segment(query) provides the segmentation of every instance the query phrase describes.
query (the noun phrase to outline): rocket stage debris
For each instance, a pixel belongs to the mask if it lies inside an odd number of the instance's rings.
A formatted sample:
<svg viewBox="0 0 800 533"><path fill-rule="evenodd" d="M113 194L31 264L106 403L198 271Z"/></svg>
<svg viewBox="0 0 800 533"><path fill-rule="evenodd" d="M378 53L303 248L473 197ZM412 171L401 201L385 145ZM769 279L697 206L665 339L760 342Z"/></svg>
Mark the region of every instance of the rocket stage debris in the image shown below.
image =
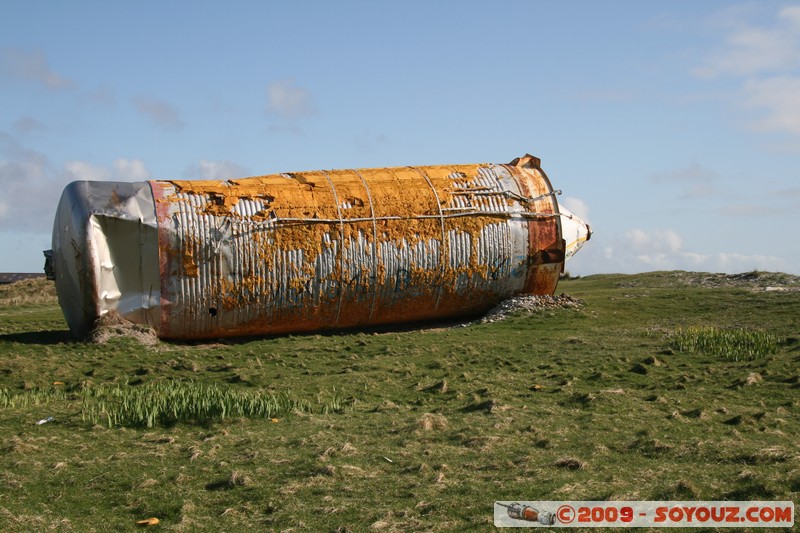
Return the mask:
<svg viewBox="0 0 800 533"><path fill-rule="evenodd" d="M113 310L132 322L152 326L161 338L190 339L284 333L367 326L471 315L489 310L507 297L523 294L553 294L565 262L591 235L588 225L558 203L554 191L537 158L526 155L507 164L476 164L297 172L222 181L72 182L64 191L55 215L52 250L46 252L48 274L55 279L60 305L73 335L85 337L97 318Z"/></svg>

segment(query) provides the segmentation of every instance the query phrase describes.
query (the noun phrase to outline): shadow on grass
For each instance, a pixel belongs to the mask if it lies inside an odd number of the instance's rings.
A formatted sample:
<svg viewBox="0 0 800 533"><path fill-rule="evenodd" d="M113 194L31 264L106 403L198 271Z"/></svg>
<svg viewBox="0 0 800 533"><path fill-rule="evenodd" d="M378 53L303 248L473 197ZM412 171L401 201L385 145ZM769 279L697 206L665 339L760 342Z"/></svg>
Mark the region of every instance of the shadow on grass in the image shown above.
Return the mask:
<svg viewBox="0 0 800 533"><path fill-rule="evenodd" d="M776 493L761 482L753 481L749 481L730 491L723 494L723 498L727 500L740 501L769 500L776 497Z"/></svg>
<svg viewBox="0 0 800 533"><path fill-rule="evenodd" d="M324 330L317 330L289 333L255 335L240 337L212 337L200 339L158 339L169 344L193 346L215 343L233 345L245 344L257 340L301 337L331 337L356 334L381 334L404 333L456 328L471 325L476 325L476 321L484 314L473 314L460 317L454 317L402 323L371 326L354 326L350 328L340 328ZM87 342L73 338L68 330L45 330L4 334L0 334L0 342L15 342L24 344L43 345L50 345L64 343Z"/></svg>
<svg viewBox="0 0 800 533"><path fill-rule="evenodd" d="M0 334L0 342L12 342L24 344L43 345L51 345L65 343L75 342L75 340L71 335L69 330L46 330L42 331L34 331L5 334Z"/></svg>
<svg viewBox="0 0 800 533"><path fill-rule="evenodd" d="M455 317L393 324L326 329L285 333L273 333L255 334L250 336L234 337L213 337L194 339L159 339L163 342L175 345L196 346L211 344L238 345L260 340L264 340L288 338L296 338L333 337L360 334L386 334L418 332L457 328L471 324L482 316L482 314L471 314L461 317Z"/></svg>

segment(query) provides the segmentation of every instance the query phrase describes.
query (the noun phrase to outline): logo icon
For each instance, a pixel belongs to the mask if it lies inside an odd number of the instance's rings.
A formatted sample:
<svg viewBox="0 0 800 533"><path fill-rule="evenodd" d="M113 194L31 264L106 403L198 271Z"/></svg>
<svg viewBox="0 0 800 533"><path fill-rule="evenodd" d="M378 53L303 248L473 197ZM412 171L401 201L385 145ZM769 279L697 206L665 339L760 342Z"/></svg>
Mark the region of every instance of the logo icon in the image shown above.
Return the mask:
<svg viewBox="0 0 800 533"><path fill-rule="evenodd" d="M553 513L546 511L541 511L530 506L521 504L517 502L507 505L499 502L495 502L499 505L507 509L508 516L513 519L539 523L543 525L552 525L555 523L556 517Z"/></svg>

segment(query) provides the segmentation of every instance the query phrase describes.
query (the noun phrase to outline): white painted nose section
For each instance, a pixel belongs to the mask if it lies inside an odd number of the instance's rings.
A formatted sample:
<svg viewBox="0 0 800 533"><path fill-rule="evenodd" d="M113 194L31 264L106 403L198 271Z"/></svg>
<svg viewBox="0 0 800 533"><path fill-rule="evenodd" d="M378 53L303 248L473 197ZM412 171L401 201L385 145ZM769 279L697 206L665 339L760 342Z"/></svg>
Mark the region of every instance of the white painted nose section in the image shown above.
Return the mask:
<svg viewBox="0 0 800 533"><path fill-rule="evenodd" d="M562 237L566 241L565 259L569 259L591 238L592 232L590 226L572 212L562 205L558 205L561 217Z"/></svg>

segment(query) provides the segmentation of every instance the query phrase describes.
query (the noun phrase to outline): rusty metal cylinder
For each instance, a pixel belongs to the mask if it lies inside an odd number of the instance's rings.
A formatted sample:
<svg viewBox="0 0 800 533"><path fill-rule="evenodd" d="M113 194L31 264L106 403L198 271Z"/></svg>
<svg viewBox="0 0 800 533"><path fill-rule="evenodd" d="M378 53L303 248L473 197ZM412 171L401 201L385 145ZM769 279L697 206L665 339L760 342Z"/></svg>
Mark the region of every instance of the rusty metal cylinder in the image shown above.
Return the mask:
<svg viewBox="0 0 800 533"><path fill-rule="evenodd" d="M221 181L154 181L139 183L74 182L66 188L57 211L53 240L57 292L68 323L75 336L85 335L96 318L113 310L132 321L152 326L162 338L187 339L270 334L368 326L472 315L488 310L503 299L520 294L553 294L564 265L565 248L556 194L536 158L527 155L508 164L477 164L298 172Z"/></svg>

